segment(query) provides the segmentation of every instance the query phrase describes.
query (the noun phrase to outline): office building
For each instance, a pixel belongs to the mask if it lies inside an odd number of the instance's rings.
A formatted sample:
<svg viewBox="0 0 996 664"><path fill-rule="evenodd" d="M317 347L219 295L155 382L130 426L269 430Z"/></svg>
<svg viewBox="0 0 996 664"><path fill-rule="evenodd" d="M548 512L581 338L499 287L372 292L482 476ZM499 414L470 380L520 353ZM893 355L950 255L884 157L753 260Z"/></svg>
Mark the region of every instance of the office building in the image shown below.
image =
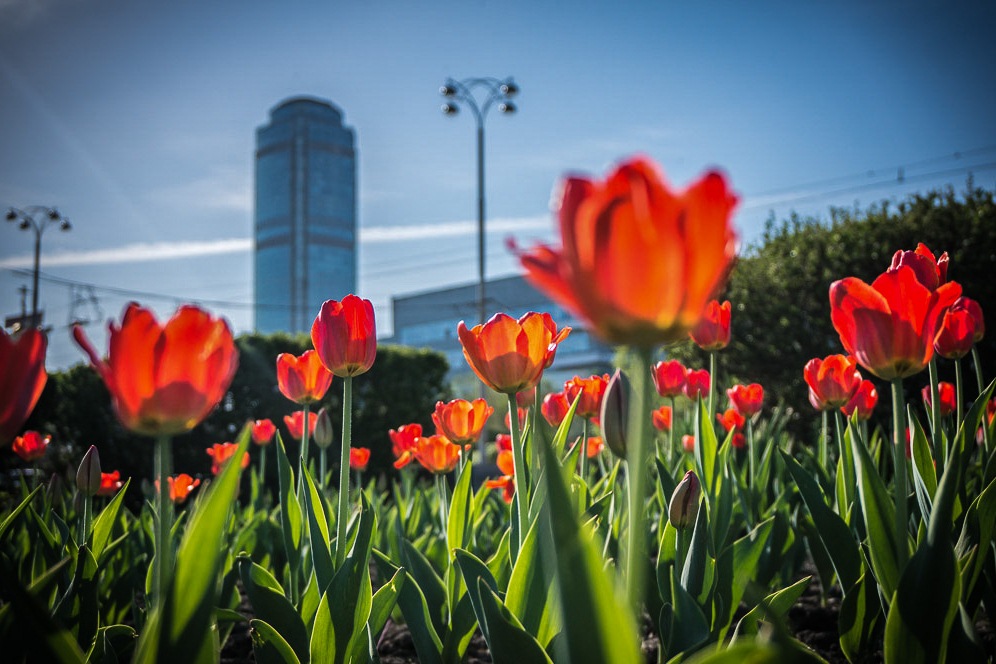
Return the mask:
<svg viewBox="0 0 996 664"><path fill-rule="evenodd" d="M260 333L308 331L323 302L328 299L339 299L356 290L357 255L356 176L356 153L354 131L343 124L343 112L328 101L309 97L295 97L282 102L270 111L270 121L256 131L254 250L255 330Z"/></svg>

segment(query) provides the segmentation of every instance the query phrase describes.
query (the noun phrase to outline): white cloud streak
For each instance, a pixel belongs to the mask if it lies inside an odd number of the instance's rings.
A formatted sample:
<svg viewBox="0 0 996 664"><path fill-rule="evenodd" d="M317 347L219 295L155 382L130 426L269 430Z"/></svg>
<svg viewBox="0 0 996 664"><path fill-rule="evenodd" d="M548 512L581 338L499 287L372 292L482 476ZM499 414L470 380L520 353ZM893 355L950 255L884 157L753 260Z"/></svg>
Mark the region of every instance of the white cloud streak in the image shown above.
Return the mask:
<svg viewBox="0 0 996 664"><path fill-rule="evenodd" d="M254 246L251 238L228 238L219 240L146 243L136 243L110 248L42 254L42 264L46 267L108 265L250 252ZM477 221L458 221L433 224L380 226L360 229L359 242L367 244L382 244L430 240L473 235L477 229ZM496 218L487 222L488 233L504 233L548 229L552 223L546 214L531 217L513 218ZM0 269L17 269L33 267L33 255L27 254L0 259Z"/></svg>

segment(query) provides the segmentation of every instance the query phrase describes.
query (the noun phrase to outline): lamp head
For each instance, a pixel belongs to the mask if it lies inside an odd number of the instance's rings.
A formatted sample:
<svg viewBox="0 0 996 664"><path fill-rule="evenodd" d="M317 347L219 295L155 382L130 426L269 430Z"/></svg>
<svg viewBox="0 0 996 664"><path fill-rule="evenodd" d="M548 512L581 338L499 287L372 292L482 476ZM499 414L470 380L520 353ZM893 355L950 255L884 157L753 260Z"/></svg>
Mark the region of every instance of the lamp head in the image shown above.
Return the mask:
<svg viewBox="0 0 996 664"><path fill-rule="evenodd" d="M506 114L512 114L517 111L517 107L511 102L503 102L498 105L499 111Z"/></svg>
<svg viewBox="0 0 996 664"><path fill-rule="evenodd" d="M501 85L499 89L502 94L507 97L512 97L516 95L519 91L518 86L514 82L510 81Z"/></svg>
<svg viewBox="0 0 996 664"><path fill-rule="evenodd" d="M455 104L446 103L441 106L441 110L444 115L453 115L457 114L459 109Z"/></svg>
<svg viewBox="0 0 996 664"><path fill-rule="evenodd" d="M17 218L17 214L13 209L9 209L6 214L5 217L8 222L12 222L16 220Z"/></svg>
<svg viewBox="0 0 996 664"><path fill-rule="evenodd" d="M48 210L48 216L50 220L55 221L60 220L60 213L55 209L53 208Z"/></svg>
<svg viewBox="0 0 996 664"><path fill-rule="evenodd" d="M456 91L455 87L449 84L444 84L446 85L441 86L439 90L441 95L448 98L452 97L456 95Z"/></svg>
<svg viewBox="0 0 996 664"><path fill-rule="evenodd" d="M62 218L62 223L60 224L60 228L63 232L68 231L72 229L72 225L68 219Z"/></svg>

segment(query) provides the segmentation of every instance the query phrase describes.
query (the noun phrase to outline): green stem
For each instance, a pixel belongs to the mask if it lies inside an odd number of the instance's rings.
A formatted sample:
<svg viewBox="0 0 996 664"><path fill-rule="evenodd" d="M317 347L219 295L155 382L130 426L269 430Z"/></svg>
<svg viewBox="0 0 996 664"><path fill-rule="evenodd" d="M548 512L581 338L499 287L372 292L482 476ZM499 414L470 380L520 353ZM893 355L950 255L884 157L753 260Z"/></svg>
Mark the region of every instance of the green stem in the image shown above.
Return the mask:
<svg viewBox="0 0 996 664"><path fill-rule="evenodd" d="M669 405L671 409L671 425L668 432L668 450L666 458L667 458L669 470L673 471L676 457L680 459L681 455L676 453L674 442L674 430L677 423L676 419L675 400L672 395L669 399Z"/></svg>
<svg viewBox="0 0 996 664"><path fill-rule="evenodd" d="M323 448L320 450L319 467L319 487L323 492L326 486L327 468L327 449Z"/></svg>
<svg viewBox="0 0 996 664"><path fill-rule="evenodd" d="M260 450L259 479L260 487L265 490L266 482L266 466L267 446L262 446Z"/></svg>
<svg viewBox="0 0 996 664"><path fill-rule="evenodd" d="M588 465L587 444L589 432L589 422L588 418L583 418L580 456L580 475L583 482L587 485L588 479Z"/></svg>
<svg viewBox="0 0 996 664"><path fill-rule="evenodd" d="M897 553L900 573L904 570L909 559L907 524L907 498L908 494L907 469L905 454L905 409L902 378L893 378L892 383L894 441L893 448L893 454L895 478L895 525L898 549Z"/></svg>
<svg viewBox="0 0 996 664"><path fill-rule="evenodd" d="M92 517L92 497L86 493L83 496L83 506L81 522L81 533L80 546L86 546L89 535L89 528Z"/></svg>
<svg viewBox="0 0 996 664"><path fill-rule="evenodd" d="M956 424L955 429L961 426L963 415L963 376L961 360L958 358L955 362L956 388L955 399L956 397Z"/></svg>
<svg viewBox="0 0 996 664"><path fill-rule="evenodd" d="M715 406L715 400L717 381L717 369L718 363L716 351L709 351L710 364L709 395L708 406L709 404L709 420L715 427L715 417L716 413Z"/></svg>
<svg viewBox="0 0 996 664"><path fill-rule="evenodd" d="M510 433L513 458L513 479L515 490L517 509L519 544L518 550L521 550L529 526L528 509L528 487L525 481L525 469L523 449L523 443L519 429L517 405L514 393L507 395L508 401L511 429Z"/></svg>
<svg viewBox="0 0 996 664"><path fill-rule="evenodd" d="M173 521L173 507L169 496L168 479L172 472L172 458L171 439L167 436L161 436L156 439L155 448L156 452L155 469L159 481L158 502L158 528L155 543L154 586L156 603L161 610L164 605L172 571L172 545L170 539L170 534Z"/></svg>
<svg viewBox="0 0 996 664"><path fill-rule="evenodd" d="M983 392L984 392L985 388L982 371L980 358L977 345L973 345L972 352L973 363L975 371L978 389L980 397Z"/></svg>
<svg viewBox="0 0 996 664"><path fill-rule="evenodd" d="M821 468L828 470L828 432L828 411L824 409L821 413L821 432L818 449L818 459Z"/></svg>
<svg viewBox="0 0 996 664"><path fill-rule="evenodd" d="M448 531L448 499L447 495L445 474L441 473L436 473L435 479L440 508L440 515L443 537L446 538Z"/></svg>
<svg viewBox="0 0 996 664"><path fill-rule="evenodd" d="M942 467L944 455L942 450L941 431L941 420L939 390L939 382L935 355L928 364L931 400L930 414L931 418L931 438L932 456L939 464L939 469Z"/></svg>
<svg viewBox="0 0 996 664"><path fill-rule="evenodd" d="M749 475L748 480L748 494L752 505L756 504L758 498L755 496L756 472L756 467L754 438L753 434L752 415L747 421L747 433L748 455L749 459L748 468ZM759 518L759 514L754 516Z"/></svg>
<svg viewBox="0 0 996 664"><path fill-rule="evenodd" d="M300 479L303 483L303 470L307 467L309 439L309 414L310 404L303 404L303 426L300 453L299 470Z"/></svg>
<svg viewBox="0 0 996 664"><path fill-rule="evenodd" d="M629 523L625 553L626 597L638 616L642 614L646 567L645 550L646 530L644 500L647 490L647 410L652 401L651 391L653 387L650 379L652 362L652 348L637 348L635 355L634 373L631 377L633 399L630 405L628 417L628 440L627 464ZM710 385L714 382L711 376Z"/></svg>
<svg viewBox="0 0 996 664"><path fill-rule="evenodd" d="M337 538L336 543L336 568L339 569L345 561L347 544L347 525L349 513L349 458L351 443L352 377L347 375L344 379L343 411L338 505L336 527Z"/></svg>

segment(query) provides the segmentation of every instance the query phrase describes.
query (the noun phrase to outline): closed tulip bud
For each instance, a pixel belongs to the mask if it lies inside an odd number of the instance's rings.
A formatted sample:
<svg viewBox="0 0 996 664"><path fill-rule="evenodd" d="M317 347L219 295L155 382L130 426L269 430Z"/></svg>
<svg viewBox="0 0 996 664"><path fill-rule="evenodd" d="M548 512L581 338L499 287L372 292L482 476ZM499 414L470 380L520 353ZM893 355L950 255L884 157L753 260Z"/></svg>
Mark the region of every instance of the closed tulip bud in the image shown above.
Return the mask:
<svg viewBox="0 0 996 664"><path fill-rule="evenodd" d="M697 475L693 471L688 470L673 492L669 506L669 522L675 528L681 530L686 529L694 524L698 513L701 488Z"/></svg>
<svg viewBox="0 0 996 664"><path fill-rule="evenodd" d="M333 443L334 437L333 425L328 410L324 407L319 410L314 430L314 441L317 446L322 449L327 449Z"/></svg>
<svg viewBox="0 0 996 664"><path fill-rule="evenodd" d="M627 409L629 397L629 386L628 381L623 373L617 369L607 384L601 404L600 421L601 432L605 443L615 455L625 459L627 451Z"/></svg>
<svg viewBox="0 0 996 664"><path fill-rule="evenodd" d="M85 454L79 467L76 477L76 483L78 491L83 494L90 496L96 495L101 486L101 468L98 450L92 444Z"/></svg>

